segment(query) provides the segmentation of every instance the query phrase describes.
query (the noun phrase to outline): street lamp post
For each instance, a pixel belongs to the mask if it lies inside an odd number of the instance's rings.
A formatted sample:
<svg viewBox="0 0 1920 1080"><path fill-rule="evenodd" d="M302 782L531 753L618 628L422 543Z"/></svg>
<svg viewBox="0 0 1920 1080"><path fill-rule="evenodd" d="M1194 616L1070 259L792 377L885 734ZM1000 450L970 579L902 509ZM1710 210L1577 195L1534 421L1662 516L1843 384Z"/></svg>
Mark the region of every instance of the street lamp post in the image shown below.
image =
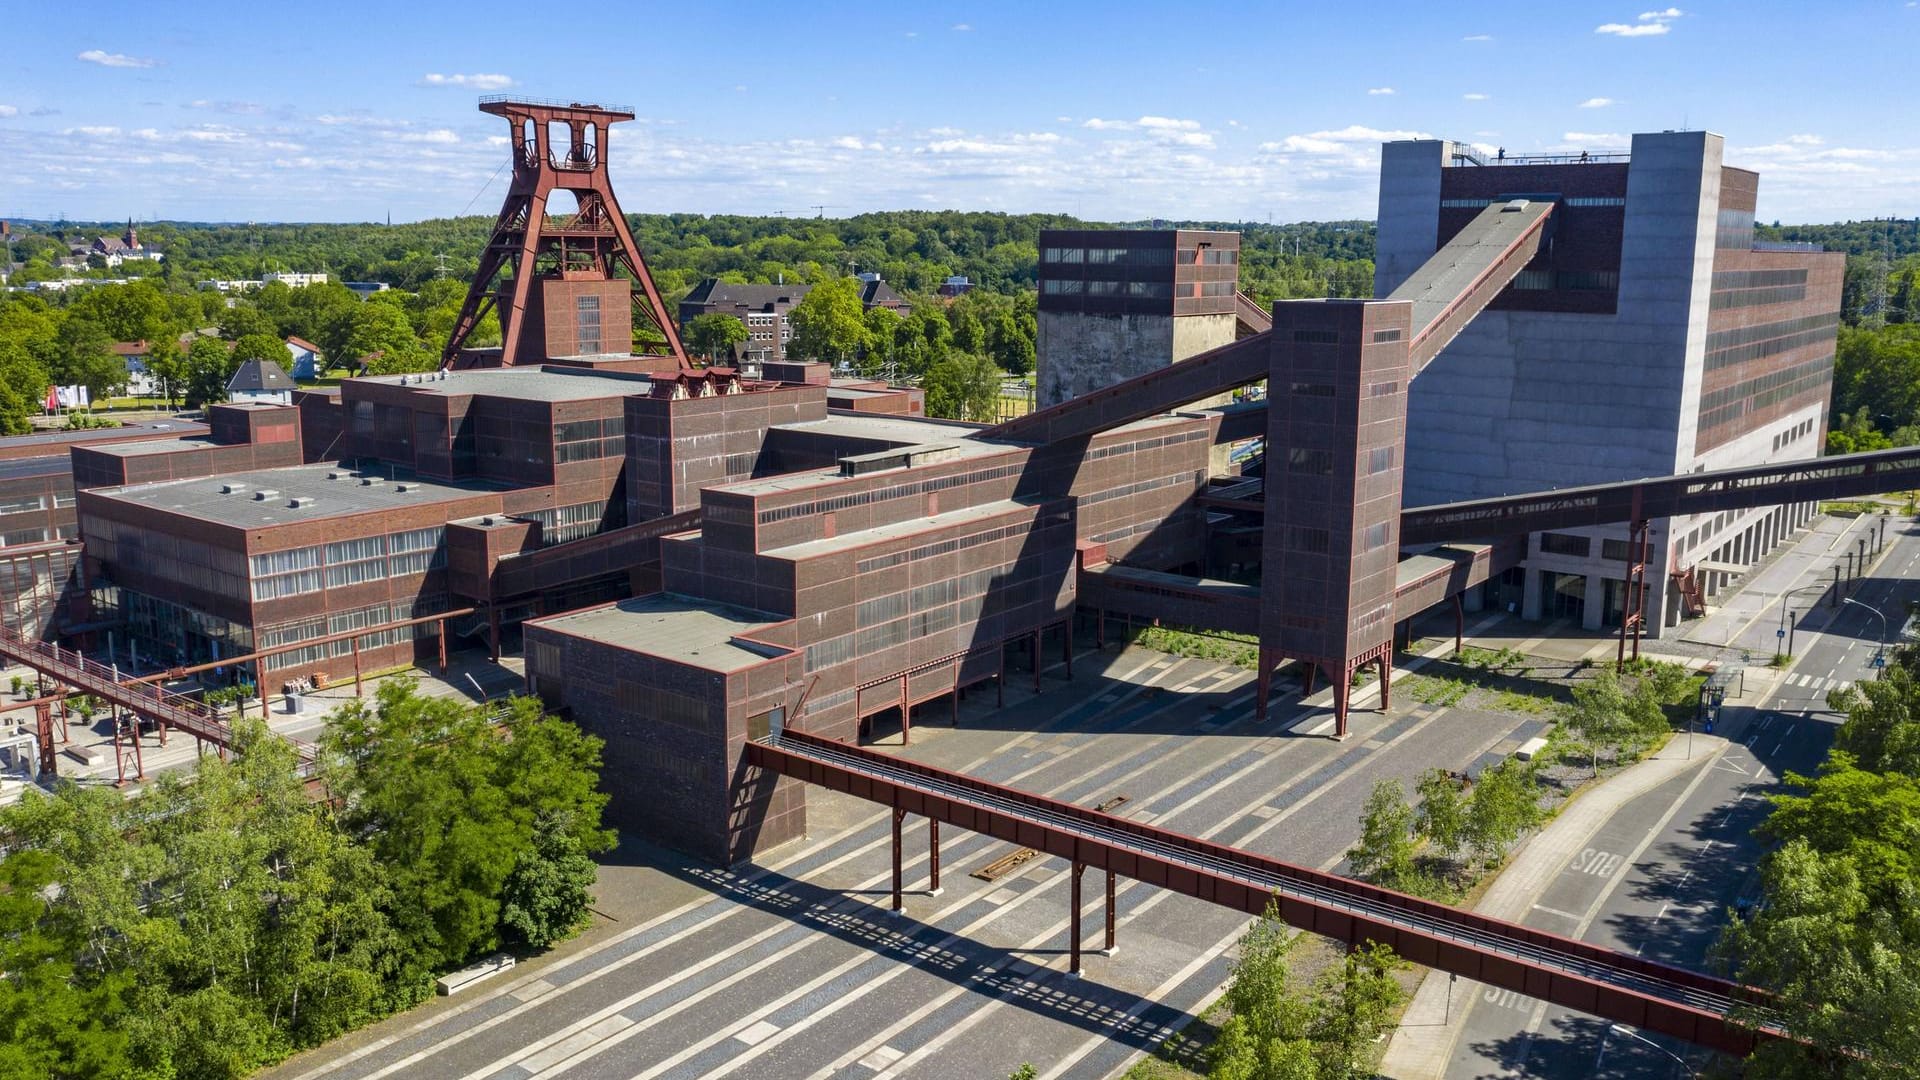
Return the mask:
<svg viewBox="0 0 1920 1080"><path fill-rule="evenodd" d="M1863 608L1874 614L1881 621L1881 633L1879 639L1879 648L1876 654L1876 667L1883 663L1887 642L1887 636L1888 622L1884 614L1878 608L1850 598L1843 598L1843 603Z"/></svg>
<svg viewBox="0 0 1920 1080"><path fill-rule="evenodd" d="M1618 1034L1635 1040L1653 1048L1673 1060L1679 1068L1691 1076L1693 1072L1687 1060L1664 1046L1620 1024L1610 1024L1602 1039L1599 1053L1596 1058L1595 1071L1597 1072L1605 1052L1607 1035Z"/></svg>

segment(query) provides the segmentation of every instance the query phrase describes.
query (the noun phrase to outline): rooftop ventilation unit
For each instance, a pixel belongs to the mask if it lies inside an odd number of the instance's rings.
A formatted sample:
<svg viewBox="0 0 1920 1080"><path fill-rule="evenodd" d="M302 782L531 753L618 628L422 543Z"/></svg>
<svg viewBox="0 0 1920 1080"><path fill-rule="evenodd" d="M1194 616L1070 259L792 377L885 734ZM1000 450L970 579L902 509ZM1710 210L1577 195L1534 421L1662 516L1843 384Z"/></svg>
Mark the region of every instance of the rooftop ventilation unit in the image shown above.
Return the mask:
<svg viewBox="0 0 1920 1080"><path fill-rule="evenodd" d="M363 477L360 481L360 485L367 487L379 486L383 481L378 477L373 477Z"/></svg>
<svg viewBox="0 0 1920 1080"><path fill-rule="evenodd" d="M220 490L221 494L233 494L246 492L246 484L236 483L226 483L221 485Z"/></svg>
<svg viewBox="0 0 1920 1080"><path fill-rule="evenodd" d="M270 489L262 489L254 493L253 497L255 501L268 501L276 498L279 494L278 490Z"/></svg>
<svg viewBox="0 0 1920 1080"><path fill-rule="evenodd" d="M304 508L312 505L315 501L312 497L296 497L288 500L287 507L295 509Z"/></svg>

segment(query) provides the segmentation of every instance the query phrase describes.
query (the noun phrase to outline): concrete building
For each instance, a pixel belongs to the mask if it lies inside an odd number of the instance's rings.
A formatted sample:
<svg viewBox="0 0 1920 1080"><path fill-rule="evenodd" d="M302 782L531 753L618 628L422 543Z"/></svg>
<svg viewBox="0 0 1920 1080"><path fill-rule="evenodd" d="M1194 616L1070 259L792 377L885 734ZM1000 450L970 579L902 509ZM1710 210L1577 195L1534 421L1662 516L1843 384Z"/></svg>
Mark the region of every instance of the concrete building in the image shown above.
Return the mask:
<svg viewBox="0 0 1920 1080"><path fill-rule="evenodd" d="M1040 241L1037 353L1038 404L1043 408L1231 342L1236 338L1236 298L1240 237L1234 232L1182 230L1042 230Z"/></svg>
<svg viewBox="0 0 1920 1080"><path fill-rule="evenodd" d="M1458 336L1413 386L1408 412L1404 502L1410 506L1816 456L1823 443L1845 256L1752 240L1758 175L1722 164L1723 137L1698 131L1635 135L1630 154L1579 154L1482 160L1462 145L1429 140L1386 143L1381 172L1376 295L1390 293L1482 208L1516 196L1556 203L1550 240L1504 294ZM1804 505L1653 522L1648 631L1656 636L1812 516L1815 507ZM1525 617L1574 619L1587 629L1619 624L1624 606L1629 537L1625 526L1533 535L1517 596Z"/></svg>
<svg viewBox="0 0 1920 1080"><path fill-rule="evenodd" d="M288 373L295 379L315 379L320 373L324 364L324 358L318 346L311 342L297 336L289 336L284 340L289 353Z"/></svg>

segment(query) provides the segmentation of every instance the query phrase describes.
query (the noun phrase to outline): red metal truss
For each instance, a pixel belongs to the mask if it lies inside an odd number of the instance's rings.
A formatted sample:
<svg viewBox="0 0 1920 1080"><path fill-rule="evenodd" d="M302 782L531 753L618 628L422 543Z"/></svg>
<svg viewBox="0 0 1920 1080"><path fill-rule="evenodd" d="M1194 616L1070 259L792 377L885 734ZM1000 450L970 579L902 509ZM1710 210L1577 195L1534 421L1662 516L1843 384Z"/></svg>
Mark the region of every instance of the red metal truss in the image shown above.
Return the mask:
<svg viewBox="0 0 1920 1080"><path fill-rule="evenodd" d="M1074 869L1098 868L1246 913L1259 914L1275 900L1282 919L1304 930L1349 942L1379 941L1414 962L1727 1053L1743 1056L1772 1031L1749 1029L1728 1019L1736 1002L1764 1002L1760 992L1736 983L1466 911L887 755L790 730L747 745L748 764L891 807L899 814L917 814L1072 861ZM1076 906L1071 946L1077 971L1080 939Z"/></svg>
<svg viewBox="0 0 1920 1080"><path fill-rule="evenodd" d="M443 354L443 367L459 366L466 341L489 310L497 311L502 332L501 367L527 362L521 333L536 276L613 281L623 268L638 288L632 295L632 310L664 337L666 352L684 373L692 370L673 320L621 212L607 175L607 135L612 124L635 118L630 108L499 98L482 98L481 111L505 118L510 124L513 179ZM548 218L548 202L555 190L573 194L578 210L566 221ZM555 145L551 133L565 130L566 145Z"/></svg>

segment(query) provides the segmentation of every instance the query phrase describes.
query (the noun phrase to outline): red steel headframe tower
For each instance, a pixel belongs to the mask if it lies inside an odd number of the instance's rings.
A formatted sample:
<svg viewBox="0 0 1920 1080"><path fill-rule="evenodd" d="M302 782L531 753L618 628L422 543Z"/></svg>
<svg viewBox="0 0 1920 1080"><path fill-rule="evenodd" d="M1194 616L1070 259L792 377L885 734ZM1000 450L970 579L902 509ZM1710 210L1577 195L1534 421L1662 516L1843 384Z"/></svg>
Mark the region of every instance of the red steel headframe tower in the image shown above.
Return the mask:
<svg viewBox="0 0 1920 1080"><path fill-rule="evenodd" d="M635 118L629 107L535 101L501 96L481 99L479 110L505 118L512 128L513 180L443 354L443 367L538 363L552 355L632 352L628 306L664 337L665 353L682 372L692 370L675 326L617 204L607 175L607 135L611 124ZM489 309L498 310L503 343L496 360L463 345ZM555 190L573 194L578 209L570 218L548 220L547 205ZM622 267L632 280L618 276Z"/></svg>

